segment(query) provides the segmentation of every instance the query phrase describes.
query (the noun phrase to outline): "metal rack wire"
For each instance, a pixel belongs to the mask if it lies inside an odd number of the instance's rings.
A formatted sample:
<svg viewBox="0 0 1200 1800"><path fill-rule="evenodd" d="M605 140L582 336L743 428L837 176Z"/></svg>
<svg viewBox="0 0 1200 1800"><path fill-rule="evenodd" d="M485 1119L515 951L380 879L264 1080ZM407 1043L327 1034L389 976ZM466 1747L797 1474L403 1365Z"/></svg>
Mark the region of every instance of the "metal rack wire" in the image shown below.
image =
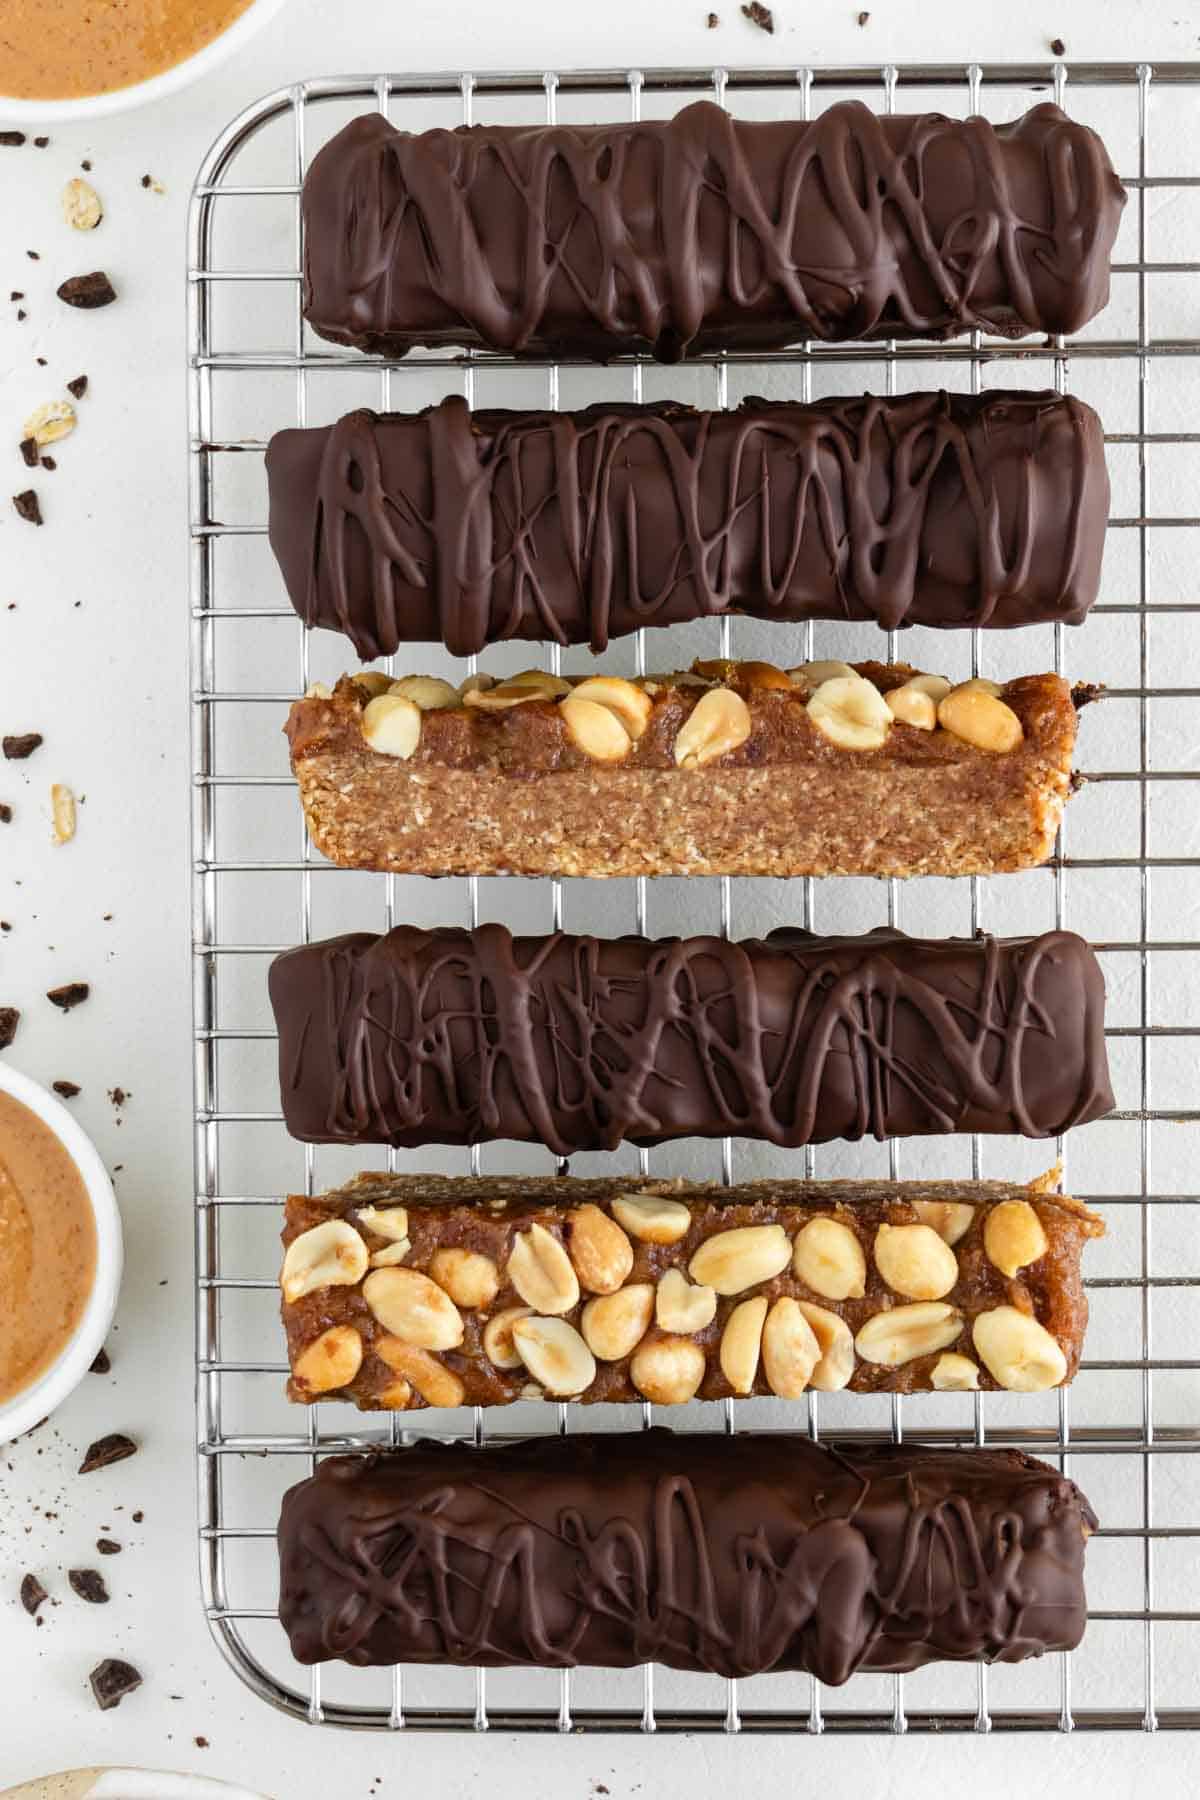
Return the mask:
<svg viewBox="0 0 1200 1800"><path fill-rule="evenodd" d="M1200 1579L1188 1548L1200 1534L1200 1413L1188 1315L1200 1275L1195 1243L1195 1042L1200 1036L1200 926L1188 888L1200 863L1199 770L1187 733L1200 686L1188 552L1200 520L1186 500L1200 476L1200 339L1187 329L1197 312L1165 284L1200 274L1200 170L1160 166L1166 142L1181 156L1191 139L1171 118L1200 94L1200 65L1052 64L328 78L269 95L226 128L200 169L191 205L189 275L198 1490L203 1603L223 1654L259 1696L310 1722L380 1729L850 1731L1200 1728L1195 1682ZM582 883L433 884L328 874L307 843L276 738L286 704L345 652L304 636L266 554L261 453L270 430L365 404L408 411L451 389L499 403L570 404L577 389L590 398L678 392L720 406L763 387L805 398L839 383L1002 384L1083 386L1104 416L1117 485L1105 594L1083 630L954 643L911 633L904 654L924 667L1056 667L1107 679L1109 700L1081 744L1090 779L1049 868L1028 877L871 890L852 882L773 884L697 882L669 913L644 882L615 884L626 929L675 929L686 906L718 905L721 930L757 929L764 903L808 925L878 923L882 891L889 920L930 930L1074 925L1096 942L1110 978L1110 1041L1122 1110L1072 1138L1068 1185L1108 1213L1111 1239L1090 1286L1094 1325L1080 1381L1042 1406L977 1395L875 1403L829 1396L756 1414L752 1403L687 1409L685 1426L732 1431L741 1420L850 1437L913 1433L931 1441L1022 1444L1078 1474L1103 1516L1091 1553L1091 1629L1080 1652L1039 1667L858 1678L837 1694L791 1676L740 1683L640 1671L633 1686L572 1676L392 1670L383 1689L370 1672L299 1670L275 1621L272 1544L277 1493L329 1452L404 1439L398 1418L379 1431L337 1407L285 1408L275 1276L280 1189L334 1180L322 1153L289 1144L277 1107L264 970L271 952L348 925L384 928L407 916L555 925L598 903ZM1078 342L801 346L772 355L706 357L682 372L627 358L598 373L565 363L537 370L494 355L419 355L389 364L308 340L300 311L300 185L315 141L370 106L413 129L480 118L631 117L670 110L702 93L735 110L807 117L830 98L852 94L885 111L927 105L1010 116L1049 94L1101 127L1130 191L1109 311ZM886 1149L889 1173L1014 1174L1028 1147L963 1139ZM496 1436L567 1427L579 1415L544 1403L520 1415L421 1414L421 1431ZM846 652L862 641L806 626L780 651L769 627L738 623L739 649L779 661ZM861 1171L870 1147L805 1153L806 1173ZM672 659L733 639L728 619ZM1152 333L1159 306L1184 320L1177 333ZM738 1175L772 1172L740 1145ZM627 646L632 669L646 669L645 633ZM480 1170L478 1149L440 1166ZM719 1169L731 1180L735 1146L724 1142Z"/></svg>

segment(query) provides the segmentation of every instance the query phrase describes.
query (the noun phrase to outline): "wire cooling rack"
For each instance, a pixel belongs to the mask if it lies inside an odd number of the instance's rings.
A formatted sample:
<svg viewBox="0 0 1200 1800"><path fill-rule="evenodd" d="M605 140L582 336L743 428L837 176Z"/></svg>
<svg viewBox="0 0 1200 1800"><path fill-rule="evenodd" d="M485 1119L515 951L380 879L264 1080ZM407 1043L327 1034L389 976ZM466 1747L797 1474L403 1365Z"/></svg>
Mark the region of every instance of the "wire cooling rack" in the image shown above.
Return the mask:
<svg viewBox="0 0 1200 1800"><path fill-rule="evenodd" d="M1200 696L1199 338L1200 165L1192 163L1200 67L1058 64L387 77L304 82L264 99L227 127L200 169L191 209L189 278L192 599L195 1095L199 1532L205 1609L222 1652L256 1693L310 1722L381 1729L865 1731L1199 1727L1200 1439L1195 1331L1200 955L1197 700ZM1070 1136L1066 1185L1106 1213L1110 1235L1088 1255L1092 1323L1084 1366L1072 1390L1041 1396L818 1397L798 1403L695 1404L670 1415L677 1429L772 1428L1028 1447L1076 1476L1103 1520L1089 1551L1090 1629L1077 1653L1010 1667L938 1667L903 1677L859 1676L837 1691L791 1675L732 1682L665 1671L302 1670L291 1659L275 1611L274 1525L281 1492L330 1452L405 1440L399 1416L377 1430L345 1406L288 1407L276 1286L281 1193L319 1189L384 1156L294 1145L281 1125L265 972L275 950L343 929L487 919L526 929L761 932L780 922L858 931L885 920L927 934L1072 926L1097 943L1109 989L1108 1036L1120 1111ZM288 704L314 678L335 678L349 652L327 633L307 638L288 607L266 543L262 452L273 429L327 421L356 405L412 411L453 391L480 405L578 406L605 397L735 404L743 396L986 386L1072 388L1105 420L1115 498L1101 602L1083 629L904 636L905 659L955 676L1055 668L1107 684L1108 698L1083 718L1080 764L1090 775L1046 869L987 882L433 882L332 871L309 851L279 730ZM629 357L610 366L520 365L503 356L416 353L399 363L371 360L311 339L301 318L299 186L312 153L354 114L375 107L411 130L488 119L516 122L662 116L704 93L743 116L806 117L846 95L883 110L979 111L998 121L1049 95L1101 131L1129 190L1108 310L1076 341L796 347L770 356L713 356L674 370ZM870 629L707 622L615 644L606 665L626 673L731 651L786 662L875 651ZM1028 1177L1049 1161L1048 1145L954 1138L809 1150L805 1173ZM575 1159L577 1172L636 1168L713 1178L798 1172L797 1157L729 1142ZM588 1410L526 1402L504 1414L422 1412L420 1432L483 1436L648 1424L650 1407ZM550 1167L540 1153L503 1146L391 1158L391 1167L494 1171ZM396 667L463 674L441 651L416 646ZM529 647L502 646L484 660L500 674L529 661Z"/></svg>

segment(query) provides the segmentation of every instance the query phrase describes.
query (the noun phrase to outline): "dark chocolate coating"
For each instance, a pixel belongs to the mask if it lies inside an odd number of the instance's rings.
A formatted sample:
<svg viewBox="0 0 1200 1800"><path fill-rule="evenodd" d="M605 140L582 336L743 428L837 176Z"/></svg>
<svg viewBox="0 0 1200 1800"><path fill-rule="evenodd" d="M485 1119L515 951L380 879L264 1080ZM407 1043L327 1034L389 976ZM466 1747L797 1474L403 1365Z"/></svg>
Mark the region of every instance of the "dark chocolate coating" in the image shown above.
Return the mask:
<svg viewBox="0 0 1200 1800"><path fill-rule="evenodd" d="M284 1496L280 1523L281 1619L296 1659L305 1664L338 1658L359 1666L404 1663L627 1667L646 1662L734 1677L799 1670L836 1686L858 1671L904 1673L936 1660L1010 1662L1078 1645L1087 1622L1083 1574L1086 1533L1098 1522L1074 1482L1018 1450L937 1450L914 1445L836 1449L793 1434L722 1435L655 1431L554 1437L501 1446L428 1442L379 1456L332 1458Z"/></svg>
<svg viewBox="0 0 1200 1800"><path fill-rule="evenodd" d="M391 655L402 642L439 641L461 656L508 638L591 644L594 651L639 628L738 613L775 621L868 619L889 630L908 625L1004 627L1083 620L1097 593L1110 494L1100 420L1083 402L1050 393L991 392L980 396L919 393L893 398L829 399L810 405L747 400L737 411L708 413L670 402L645 407L604 403L574 414L469 410L457 396L414 416L353 412L331 427L278 432L269 445L270 539L293 605L308 626L343 631L364 660Z"/></svg>
<svg viewBox="0 0 1200 1800"><path fill-rule="evenodd" d="M889 1137L961 1131L1051 1136L1112 1108L1103 1033L1104 984L1099 965L1084 940L1063 931L1031 939L918 940L885 928L860 937L824 938L793 928L736 944L713 937L603 940L561 933L515 939L499 924L471 930L398 927L383 937L355 934L291 950L273 960L268 981L279 1035L282 1105L289 1133L308 1142L384 1142L400 1148L506 1139L540 1142L558 1155L688 1137L742 1136L791 1147L838 1138Z"/></svg>
<svg viewBox="0 0 1200 1800"><path fill-rule="evenodd" d="M481 345L512 353L607 358L624 351L649 351L664 362L715 349L762 350L801 340L948 338L976 328L1006 337L1077 331L1108 302L1110 255L1126 195L1096 134L1047 103L1005 126L935 114L879 116L846 99L809 121L738 121L709 101L696 101L669 119L600 125L473 126L410 135L373 111L352 121L316 155L303 186L305 316L324 338L399 357L415 346Z"/></svg>

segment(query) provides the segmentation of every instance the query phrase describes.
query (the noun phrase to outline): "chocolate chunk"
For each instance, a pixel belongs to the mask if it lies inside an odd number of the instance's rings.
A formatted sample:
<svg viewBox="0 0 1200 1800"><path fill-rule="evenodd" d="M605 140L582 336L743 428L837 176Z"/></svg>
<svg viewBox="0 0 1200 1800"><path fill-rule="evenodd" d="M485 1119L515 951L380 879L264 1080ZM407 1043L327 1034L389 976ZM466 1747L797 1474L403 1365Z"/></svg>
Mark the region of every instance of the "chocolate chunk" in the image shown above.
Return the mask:
<svg viewBox="0 0 1200 1800"><path fill-rule="evenodd" d="M87 1000L90 994L90 984L82 982L71 982L52 990L48 990L46 996L55 1006L66 1012Z"/></svg>
<svg viewBox="0 0 1200 1800"><path fill-rule="evenodd" d="M115 1109L120 1109L130 1097L123 1088L117 1086L108 1091L108 1097Z"/></svg>
<svg viewBox="0 0 1200 1800"><path fill-rule="evenodd" d="M27 522L39 527L44 523L37 494L30 488L12 497L13 506L20 517Z"/></svg>
<svg viewBox="0 0 1200 1800"><path fill-rule="evenodd" d="M1064 41L1061 38L1057 37L1050 41L1050 48L1054 56L1058 57L1062 57L1066 54Z"/></svg>
<svg viewBox="0 0 1200 1800"><path fill-rule="evenodd" d="M40 733L33 732L22 734L4 736L0 743L5 757L10 760L23 760L28 758L40 747L44 740Z"/></svg>
<svg viewBox="0 0 1200 1800"><path fill-rule="evenodd" d="M18 130L2 130L0 134L0 147L20 147L26 143L26 134Z"/></svg>
<svg viewBox="0 0 1200 1800"><path fill-rule="evenodd" d="M112 303L118 297L107 275L100 270L64 280L56 291L59 298L72 307L89 310L100 308Z"/></svg>
<svg viewBox="0 0 1200 1800"><path fill-rule="evenodd" d="M769 34L774 34L774 21L772 11L758 0L750 0L750 4L743 4L740 9L743 16L750 22Z"/></svg>
<svg viewBox="0 0 1200 1800"><path fill-rule="evenodd" d="M18 447L22 459L27 467L38 467L40 459L38 443L35 437L31 436L21 440Z"/></svg>
<svg viewBox="0 0 1200 1800"><path fill-rule="evenodd" d="M86 159L81 162L81 167L84 172L91 172L93 167L92 160Z"/></svg>
<svg viewBox="0 0 1200 1800"><path fill-rule="evenodd" d="M99 1554L109 1556L121 1553L122 1548L121 1544L110 1538L101 1538L97 1540L96 1547Z"/></svg>
<svg viewBox="0 0 1200 1800"><path fill-rule="evenodd" d="M41 466L48 471L53 472L57 469L57 464L54 458L49 455L43 455L41 459Z"/></svg>
<svg viewBox="0 0 1200 1800"><path fill-rule="evenodd" d="M49 136L38 136L33 139L33 146L40 149L47 147L50 142Z"/></svg>
<svg viewBox="0 0 1200 1800"><path fill-rule="evenodd" d="M194 1736L194 1743L197 1748L204 1749L209 1748L209 1741L206 1736L200 1735Z"/></svg>
<svg viewBox="0 0 1200 1800"><path fill-rule="evenodd" d="M21 1015L19 1009L9 1006L2 1006L0 1010L0 1050L8 1048L15 1040Z"/></svg>
<svg viewBox="0 0 1200 1800"><path fill-rule="evenodd" d="M66 1100L76 1097L81 1091L80 1085L68 1080L63 1079L52 1082L53 1090Z"/></svg>
<svg viewBox="0 0 1200 1800"><path fill-rule="evenodd" d="M13 809L9 803L0 803L0 823L7 824L12 822L13 814Z"/></svg>
<svg viewBox="0 0 1200 1800"><path fill-rule="evenodd" d="M106 1348L102 1347L91 1364L89 1372L100 1374L106 1374L110 1372L111 1366L110 1358ZM76 1093L81 1090L75 1088Z"/></svg>
<svg viewBox="0 0 1200 1800"><path fill-rule="evenodd" d="M67 382L67 390L77 399L81 398L87 393L89 379L87 375L81 375Z"/></svg>
<svg viewBox="0 0 1200 1800"><path fill-rule="evenodd" d="M144 1514L140 1509L132 1514L132 1519L134 1523L141 1524L144 1519Z"/></svg>
<svg viewBox="0 0 1200 1800"><path fill-rule="evenodd" d="M869 11L861 11L857 16L857 25L861 28L866 26L871 16Z"/></svg>
<svg viewBox="0 0 1200 1800"><path fill-rule="evenodd" d="M27 249L26 254L28 259L35 261L40 261L40 254L34 250L30 249Z"/></svg>
<svg viewBox="0 0 1200 1800"><path fill-rule="evenodd" d="M709 12L707 16L707 28L711 30L717 28L720 22L718 15L714 12Z"/></svg>
<svg viewBox="0 0 1200 1800"><path fill-rule="evenodd" d="M22 300L26 297L23 292L18 290L12 290L10 294L10 300L15 303Z"/></svg>
<svg viewBox="0 0 1200 1800"><path fill-rule="evenodd" d="M98 1571L91 1569L70 1569L68 1573L68 1581L74 1592L82 1599L90 1604L107 1604L110 1597L105 1581Z"/></svg>
<svg viewBox="0 0 1200 1800"><path fill-rule="evenodd" d="M34 1574L28 1573L22 1579L20 1590L20 1598L22 1606L31 1617L35 1616L41 1606L48 1598L48 1593Z"/></svg>
<svg viewBox="0 0 1200 1800"><path fill-rule="evenodd" d="M86 1474L109 1467L136 1454L138 1446L131 1438L121 1433L112 1433L98 1440L89 1447L77 1473Z"/></svg>
<svg viewBox="0 0 1200 1800"><path fill-rule="evenodd" d="M89 1679L96 1702L101 1710L109 1710L119 1705L122 1699L140 1687L143 1678L138 1670L131 1664L121 1659L107 1658L91 1672Z"/></svg>

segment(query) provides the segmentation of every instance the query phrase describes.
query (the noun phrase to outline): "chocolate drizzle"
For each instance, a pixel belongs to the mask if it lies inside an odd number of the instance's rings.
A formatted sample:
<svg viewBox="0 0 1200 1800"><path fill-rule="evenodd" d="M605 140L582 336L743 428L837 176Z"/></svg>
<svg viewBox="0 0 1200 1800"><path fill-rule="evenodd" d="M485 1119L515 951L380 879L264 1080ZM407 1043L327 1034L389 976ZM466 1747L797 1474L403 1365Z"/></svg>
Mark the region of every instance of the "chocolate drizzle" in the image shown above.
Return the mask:
<svg viewBox="0 0 1200 1800"><path fill-rule="evenodd" d="M745 1136L788 1147L831 1139L973 1131L1049 1136L1111 1109L1103 1034L1103 979L1090 948L1074 934L1053 931L1035 939L919 940L883 928L862 938L824 939L790 928L735 945L716 938L603 940L565 934L515 939L499 924L474 930L397 928L380 938L361 933L289 951L270 967L270 991L279 1033L281 1093L288 1131L304 1141L380 1142L403 1147L509 1139L540 1142L558 1155L690 1136Z"/></svg>
<svg viewBox="0 0 1200 1800"><path fill-rule="evenodd" d="M736 1452L719 1436L653 1432L543 1439L502 1447L426 1442L377 1458L332 1458L285 1496L280 1524L281 1618L297 1658L306 1664L336 1657L360 1665L434 1661L477 1666L624 1667L650 1661L729 1677L799 1669L838 1685L857 1671L909 1671L935 1659L1009 1661L1077 1645L1085 1625L1084 1539L1097 1520L1074 1484L1035 1459L1005 1450L937 1451L916 1446L841 1451L783 1434L738 1436Z"/></svg>
<svg viewBox="0 0 1200 1800"><path fill-rule="evenodd" d="M1076 331L1107 302L1110 254L1125 197L1098 136L1046 103L1006 126L936 114L877 116L857 101L835 102L811 122L737 120L704 100L666 120L604 125L476 126L409 135L374 112L351 121L315 158L304 185L306 317L322 336L393 356L419 345L482 345L519 354L606 356L645 349L666 362L713 348L767 349L800 339L945 338L977 327L1003 336Z"/></svg>
<svg viewBox="0 0 1200 1800"><path fill-rule="evenodd" d="M278 433L269 447L270 536L294 606L307 625L343 631L364 659L391 655L402 642L438 640L464 656L507 638L589 643L599 653L614 636L692 619L741 613L776 621L872 619L888 631L909 624L1006 627L1048 621L1079 623L1096 597L1109 496L1100 421L1082 402L1053 394L998 391L979 396L922 393L884 399L829 399L810 405L748 401L733 413L702 413L681 405L597 405L576 414L470 411L456 396L413 417L356 411L329 428Z"/></svg>

